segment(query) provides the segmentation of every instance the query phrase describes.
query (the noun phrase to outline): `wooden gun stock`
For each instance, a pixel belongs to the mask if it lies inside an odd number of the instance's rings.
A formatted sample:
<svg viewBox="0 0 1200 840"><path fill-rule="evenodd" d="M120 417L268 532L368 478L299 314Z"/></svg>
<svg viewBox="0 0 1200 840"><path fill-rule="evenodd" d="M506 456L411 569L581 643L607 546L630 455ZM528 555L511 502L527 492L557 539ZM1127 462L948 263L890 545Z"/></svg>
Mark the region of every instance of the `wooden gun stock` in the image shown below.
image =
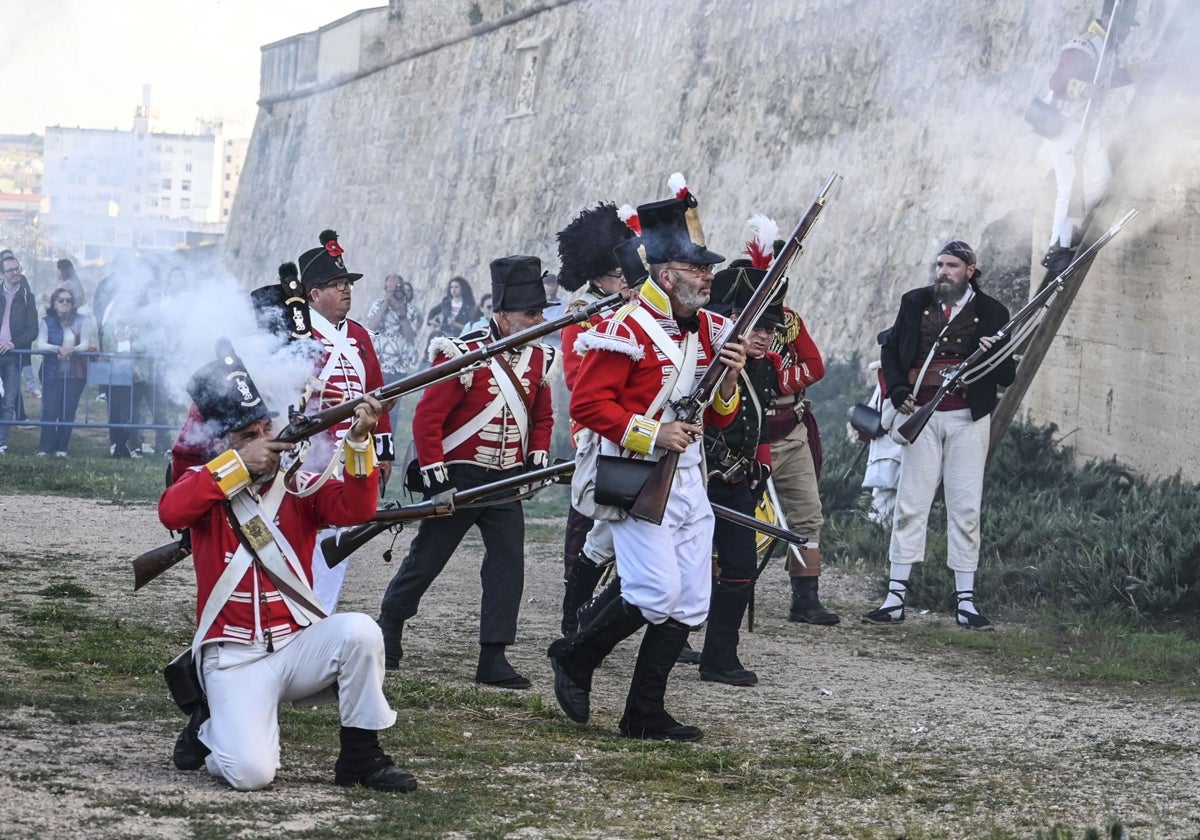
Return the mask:
<svg viewBox="0 0 1200 840"><path fill-rule="evenodd" d="M655 464L629 512L633 518L659 525L663 519L680 454L674 451L668 451Z"/></svg>
<svg viewBox="0 0 1200 840"><path fill-rule="evenodd" d="M132 564L134 572L134 590L136 591L171 567L190 556L191 552L190 541L186 542L182 539L145 552L132 560Z"/></svg>

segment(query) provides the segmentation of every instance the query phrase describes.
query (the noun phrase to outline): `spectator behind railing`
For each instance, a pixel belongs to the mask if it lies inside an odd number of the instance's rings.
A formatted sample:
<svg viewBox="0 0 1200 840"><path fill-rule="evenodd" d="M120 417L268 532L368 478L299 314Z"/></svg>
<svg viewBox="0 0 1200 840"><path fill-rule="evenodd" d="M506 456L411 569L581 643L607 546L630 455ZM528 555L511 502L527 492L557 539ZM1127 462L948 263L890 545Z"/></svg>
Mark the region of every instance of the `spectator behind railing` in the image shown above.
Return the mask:
<svg viewBox="0 0 1200 840"><path fill-rule="evenodd" d="M147 336L142 322L144 298L134 275L138 268L131 263L115 264L116 273L103 280L95 295L96 315L99 326L99 347L105 353L140 354L131 360L113 359L108 372L107 401L111 458L141 457L140 448L136 445L131 449L129 445L133 425L139 406L150 406L154 394L149 386L150 360L144 354L148 351Z"/></svg>
<svg viewBox="0 0 1200 840"><path fill-rule="evenodd" d="M69 287L62 285L55 289L39 326L36 349L53 352L44 355L41 368L42 386L42 423L59 421L59 425L42 425L38 455L45 456L52 452L58 457L67 457L78 406L86 381L86 359L76 355L77 351L95 350L94 331L90 317L79 312L75 295Z"/></svg>
<svg viewBox="0 0 1200 840"><path fill-rule="evenodd" d="M22 364L28 364L28 358L9 352L13 350L28 350L37 336L37 310L35 298L22 272L20 262L9 250L0 260L2 279L0 283L0 421L16 419L20 397L20 376ZM0 456L6 452L10 425L0 423Z"/></svg>

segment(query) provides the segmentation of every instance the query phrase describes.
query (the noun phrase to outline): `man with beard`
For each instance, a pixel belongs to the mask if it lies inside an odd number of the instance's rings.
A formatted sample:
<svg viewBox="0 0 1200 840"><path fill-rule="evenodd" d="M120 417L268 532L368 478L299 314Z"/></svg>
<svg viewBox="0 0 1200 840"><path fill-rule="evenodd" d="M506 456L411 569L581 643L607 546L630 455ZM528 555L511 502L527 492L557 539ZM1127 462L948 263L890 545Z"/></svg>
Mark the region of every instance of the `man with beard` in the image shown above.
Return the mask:
<svg viewBox="0 0 1200 840"><path fill-rule="evenodd" d="M990 416L997 402L997 388L1012 384L1016 366L1009 356L987 374L945 397L917 439L903 448L889 556L891 566L888 596L881 606L862 617L866 624L894 624L904 621L905 598L913 564L924 560L928 515L939 484L944 482L948 532L948 566L954 571L958 625L973 630L994 629L975 604L974 579L980 551L980 516L983 476L989 442ZM904 294L898 316L881 350L881 366L890 402L899 413L893 426L934 397L942 381L939 370L956 365L980 347L994 353L1007 342L998 342L996 332L1009 321L1008 308L980 290L976 255L967 243L955 239L942 248L936 260L934 284Z"/></svg>
<svg viewBox="0 0 1200 840"><path fill-rule="evenodd" d="M671 402L692 392L711 364L727 366L703 421L720 427L731 422L739 405L738 376L746 360L743 342L727 342L733 325L726 319L701 309L711 297L712 266L725 258L707 249L691 195L637 208L650 276L637 299L575 340L586 350L578 377L582 386L572 392L571 418L600 435L599 454L656 461L668 450L681 453L661 524L635 519L618 508L596 508L596 518L610 519L622 593L574 633L553 643L548 651L555 674L555 697L567 716L579 723L588 721L593 672L618 643L646 625L619 731L629 738L695 741L704 735L698 727L680 724L664 709L666 682L690 631L707 618L711 591L711 552L714 517L706 495L702 448L703 426L676 419Z"/></svg>

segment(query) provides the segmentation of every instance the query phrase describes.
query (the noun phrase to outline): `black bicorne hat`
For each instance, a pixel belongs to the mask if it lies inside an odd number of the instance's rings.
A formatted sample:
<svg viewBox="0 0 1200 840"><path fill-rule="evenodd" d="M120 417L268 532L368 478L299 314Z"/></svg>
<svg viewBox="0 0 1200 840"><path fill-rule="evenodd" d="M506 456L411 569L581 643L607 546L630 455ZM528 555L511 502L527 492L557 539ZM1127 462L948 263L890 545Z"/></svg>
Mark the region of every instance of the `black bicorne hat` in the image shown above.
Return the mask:
<svg viewBox="0 0 1200 840"><path fill-rule="evenodd" d="M268 410L257 388L228 339L222 338L216 343L217 360L196 371L185 388L216 439L259 420L276 416L276 412Z"/></svg>
<svg viewBox="0 0 1200 840"><path fill-rule="evenodd" d="M634 234L620 218L615 203L602 203L593 208L582 211L579 216L557 234L560 269L558 277L559 285L568 291L576 291L590 281L618 268L618 261L612 250L621 242L631 238Z"/></svg>
<svg viewBox="0 0 1200 840"><path fill-rule="evenodd" d="M657 264L675 261L698 265L710 265L724 262L725 257L707 249L698 216L686 200L671 199L638 206L637 213L642 229L642 239L645 245L647 262Z"/></svg>
<svg viewBox="0 0 1200 840"><path fill-rule="evenodd" d="M615 258L618 265L622 270L627 286L633 288L646 280L649 275L649 271L645 257L643 243L640 236L634 236L623 241L613 249Z"/></svg>
<svg viewBox="0 0 1200 840"><path fill-rule="evenodd" d="M332 230L324 230L319 237L322 247L305 251L298 260L299 276L305 293L341 279L355 281L362 278L362 274L348 272L342 257L344 252L337 240L337 233Z"/></svg>
<svg viewBox="0 0 1200 840"><path fill-rule="evenodd" d="M540 259L531 256L514 255L495 259L490 263L492 304L493 312L528 310L541 310L551 305L547 300L542 280L542 272Z"/></svg>
<svg viewBox="0 0 1200 840"><path fill-rule="evenodd" d="M714 275L710 300L706 309L725 315L743 311L767 273L766 269L754 267L750 260L738 259L729 266ZM784 281L776 295L770 302L757 322L757 326L773 329L781 328L784 323L783 305L788 283Z"/></svg>

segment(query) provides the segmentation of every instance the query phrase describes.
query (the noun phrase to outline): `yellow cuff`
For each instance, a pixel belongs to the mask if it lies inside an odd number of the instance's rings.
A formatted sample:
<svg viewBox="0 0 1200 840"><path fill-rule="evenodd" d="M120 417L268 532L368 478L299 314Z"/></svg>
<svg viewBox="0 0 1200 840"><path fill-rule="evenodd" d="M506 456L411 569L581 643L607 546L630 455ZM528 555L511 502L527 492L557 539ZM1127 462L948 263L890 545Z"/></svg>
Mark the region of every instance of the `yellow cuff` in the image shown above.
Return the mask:
<svg viewBox="0 0 1200 840"><path fill-rule="evenodd" d="M206 466L227 498L231 498L236 494L251 484L251 477L245 465L236 450L230 448L209 461Z"/></svg>
<svg viewBox="0 0 1200 840"><path fill-rule="evenodd" d="M634 415L629 424L621 442L623 447L627 450L641 454L649 454L653 448L654 443L660 425L658 421L641 415Z"/></svg>
<svg viewBox="0 0 1200 840"><path fill-rule="evenodd" d="M367 477L376 468L376 456L374 444L370 439L357 443L346 437L343 439L344 449L344 460L345 472L356 477Z"/></svg>
<svg viewBox="0 0 1200 840"><path fill-rule="evenodd" d="M722 416L731 414L736 411L740 403L740 386L734 392L728 403L723 399L719 390L715 391L712 405L715 411Z"/></svg>

